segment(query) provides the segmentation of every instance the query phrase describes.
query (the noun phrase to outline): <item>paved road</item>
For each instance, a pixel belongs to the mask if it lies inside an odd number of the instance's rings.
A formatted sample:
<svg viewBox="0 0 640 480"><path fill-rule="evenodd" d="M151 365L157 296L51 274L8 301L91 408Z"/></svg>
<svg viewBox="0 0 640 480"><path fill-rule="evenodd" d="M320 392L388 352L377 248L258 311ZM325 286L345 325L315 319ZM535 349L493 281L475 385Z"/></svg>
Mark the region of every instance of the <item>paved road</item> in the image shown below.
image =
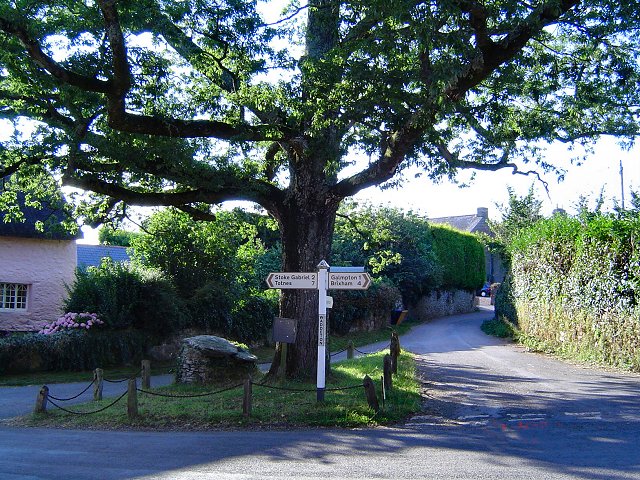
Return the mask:
<svg viewBox="0 0 640 480"><path fill-rule="evenodd" d="M484 312L441 319L418 327L401 339L403 347L418 352L425 392L424 412L396 427L347 431L327 430L175 433L47 430L0 427L0 479L166 479L339 478L440 479L458 478L481 479L499 478L520 479L640 479L640 450L636 440L640 426L640 377L575 366L538 355L482 334L478 324L491 313Z"/></svg>

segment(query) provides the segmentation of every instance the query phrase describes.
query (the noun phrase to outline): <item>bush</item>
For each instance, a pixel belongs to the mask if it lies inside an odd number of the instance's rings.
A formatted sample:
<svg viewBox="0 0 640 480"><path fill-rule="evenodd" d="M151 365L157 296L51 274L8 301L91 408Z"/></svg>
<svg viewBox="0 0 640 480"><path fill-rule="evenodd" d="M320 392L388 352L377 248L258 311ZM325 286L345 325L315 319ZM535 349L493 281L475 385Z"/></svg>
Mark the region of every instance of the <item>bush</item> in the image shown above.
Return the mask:
<svg viewBox="0 0 640 480"><path fill-rule="evenodd" d="M404 304L409 305L418 301L422 295L439 288L441 281L441 268L433 251L431 230L426 220L413 213L387 207L374 208L369 205L358 209L356 204L347 202L343 207L337 219L332 246L332 264L337 265L363 265L369 267L375 276L386 277L400 290Z"/></svg>
<svg viewBox="0 0 640 480"><path fill-rule="evenodd" d="M276 291L266 292L237 290L236 285L216 281L210 282L203 287L196 290L195 294L187 301L187 308L189 316L189 326L201 330L211 333L216 333L243 342L250 342L265 337L277 312L278 306L278 295Z"/></svg>
<svg viewBox="0 0 640 480"><path fill-rule="evenodd" d="M39 371L67 370L76 371L115 366L139 362L144 356L150 344L150 337L142 332L129 330L123 331L83 331L73 330L46 335L34 333L30 334L13 335L0 339L0 374L11 373L23 373Z"/></svg>
<svg viewBox="0 0 640 480"><path fill-rule="evenodd" d="M184 326L184 305L171 282L158 271L121 263L116 263L106 258L99 267L89 267L86 271L78 270L73 286L68 289L68 297L64 306L66 311L85 312L83 311L95 312L104 322L104 328L113 329L124 329L131 328L144 330L159 337L165 337Z"/></svg>

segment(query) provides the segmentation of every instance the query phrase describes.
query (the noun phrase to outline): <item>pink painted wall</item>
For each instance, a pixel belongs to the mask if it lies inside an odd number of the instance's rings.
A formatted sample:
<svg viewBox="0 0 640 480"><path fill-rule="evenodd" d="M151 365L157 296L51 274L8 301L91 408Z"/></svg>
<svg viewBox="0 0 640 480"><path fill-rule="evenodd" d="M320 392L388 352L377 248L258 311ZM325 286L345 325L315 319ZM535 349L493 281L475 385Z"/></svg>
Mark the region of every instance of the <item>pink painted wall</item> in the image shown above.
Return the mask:
<svg viewBox="0 0 640 480"><path fill-rule="evenodd" d="M73 283L77 259L75 240L48 240L12 237L0 237L0 282L27 284L29 289L27 311L13 311L0 309L0 331L25 331L38 330L44 324L52 321L61 315L62 303L66 295L65 286Z"/></svg>

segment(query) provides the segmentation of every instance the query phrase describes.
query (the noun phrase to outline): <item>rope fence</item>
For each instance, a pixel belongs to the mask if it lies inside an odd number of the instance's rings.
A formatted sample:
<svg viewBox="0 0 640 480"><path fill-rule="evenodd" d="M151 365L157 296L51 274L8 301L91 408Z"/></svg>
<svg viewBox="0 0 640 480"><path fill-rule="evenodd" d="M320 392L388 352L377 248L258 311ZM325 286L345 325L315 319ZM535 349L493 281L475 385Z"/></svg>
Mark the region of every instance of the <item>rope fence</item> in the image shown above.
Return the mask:
<svg viewBox="0 0 640 480"><path fill-rule="evenodd" d="M304 388L293 388L259 382L254 382L250 377L241 383L210 392L191 394L171 394L149 390L150 386L150 366L148 360L143 360L143 368L133 376L124 379L114 380L103 378L102 369L95 369L94 378L79 394L65 398L57 397L49 393L49 387L45 385L40 389L36 401L35 413L46 413L48 403L60 410L73 415L88 415L100 413L115 406L127 395L127 414L130 419L134 419L139 416L137 397L138 392L143 394L174 399L196 398L212 396L243 387L243 416L251 416L252 394L253 386L286 392L309 393L316 393L318 389ZM128 389L107 405L94 411L77 411L66 408L56 403L74 400L78 398L94 385L94 400L102 400L102 382L120 383L128 381ZM400 352L398 337L394 332L389 346L390 354L384 355L383 370L384 374L381 380L383 409L385 400L392 388L392 375L397 373L397 358ZM366 374L361 384L342 387L324 388L325 392L336 392L363 388L368 404L377 414L380 409L375 386L371 378ZM355 348L351 342L346 348L332 354L332 356L346 351L352 356L353 351L366 355L370 353L363 352ZM141 374L142 388L137 387L137 376Z"/></svg>
<svg viewBox="0 0 640 480"><path fill-rule="evenodd" d="M121 379L115 380L111 379L103 378L103 381L110 383L121 383L129 381L132 378L136 378L142 374L143 370L144 369L140 369L137 373L129 377L128 377Z"/></svg>
<svg viewBox="0 0 640 480"><path fill-rule="evenodd" d="M48 398L53 400L62 402L67 401L73 400L79 397L83 394L94 384L95 380L93 380L86 388L76 395L71 397L65 398L59 398L49 394Z"/></svg>
<svg viewBox="0 0 640 480"><path fill-rule="evenodd" d="M128 394L128 390L127 390L111 403L108 405L97 410L86 412L73 411L63 407L57 404L53 401L49 400L49 402L57 408L67 413L77 415L87 415L96 414L106 410L114 406Z"/></svg>

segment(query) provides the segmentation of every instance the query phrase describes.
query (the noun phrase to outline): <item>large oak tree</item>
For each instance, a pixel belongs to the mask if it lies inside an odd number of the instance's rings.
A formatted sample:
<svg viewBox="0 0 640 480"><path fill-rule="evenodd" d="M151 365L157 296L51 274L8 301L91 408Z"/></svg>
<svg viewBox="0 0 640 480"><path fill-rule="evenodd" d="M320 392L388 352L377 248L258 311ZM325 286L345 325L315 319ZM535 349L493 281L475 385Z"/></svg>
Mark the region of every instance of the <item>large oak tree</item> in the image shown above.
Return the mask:
<svg viewBox="0 0 640 480"><path fill-rule="evenodd" d="M13 190L39 186L33 179L52 174L64 184L95 192L83 212L99 218L122 214L127 205L172 205L202 220L212 217L214 204L230 200L248 200L260 205L279 222L283 246L283 271L315 271L320 260L328 259L336 212L342 200L372 185L397 183L404 168L417 165L424 173L426 194L429 179L453 175L460 169L528 171L553 168L553 160L543 158L541 141L589 142L606 133L630 140L638 133L638 30L640 6L637 1L579 0L312 0L287 6L279 18L268 23L262 14L281 5L243 0L0 0L0 116L13 123L17 131L0 149L0 176L12 179L4 184L5 201ZM287 370L292 375L310 375L315 367L317 292L289 290L281 299L281 315L300 320L296 344L288 352Z"/></svg>

